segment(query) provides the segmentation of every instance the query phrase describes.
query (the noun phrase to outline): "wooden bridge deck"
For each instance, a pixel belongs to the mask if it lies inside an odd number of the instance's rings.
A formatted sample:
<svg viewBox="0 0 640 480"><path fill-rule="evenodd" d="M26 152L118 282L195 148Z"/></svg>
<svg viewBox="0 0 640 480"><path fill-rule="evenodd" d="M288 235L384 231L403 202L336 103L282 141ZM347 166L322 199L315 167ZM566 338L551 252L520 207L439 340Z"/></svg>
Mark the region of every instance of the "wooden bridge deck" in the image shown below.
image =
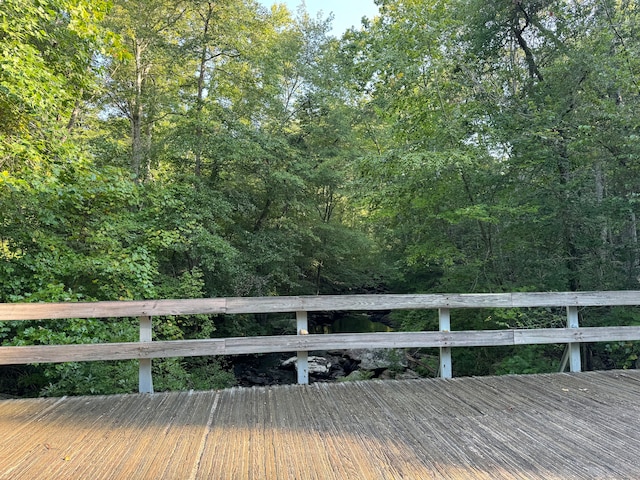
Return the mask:
<svg viewBox="0 0 640 480"><path fill-rule="evenodd" d="M449 479L640 479L640 371L588 372L590 373L396 381L378 381L228 390L216 392L192 392L0 401L0 479Z"/></svg>

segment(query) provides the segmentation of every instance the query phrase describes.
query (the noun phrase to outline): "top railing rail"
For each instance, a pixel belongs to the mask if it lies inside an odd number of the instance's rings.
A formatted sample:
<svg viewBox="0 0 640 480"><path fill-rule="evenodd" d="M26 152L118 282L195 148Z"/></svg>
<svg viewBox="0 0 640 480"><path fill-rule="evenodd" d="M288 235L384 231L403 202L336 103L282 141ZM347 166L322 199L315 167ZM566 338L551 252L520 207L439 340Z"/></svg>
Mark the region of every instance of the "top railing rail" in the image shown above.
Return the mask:
<svg viewBox="0 0 640 480"><path fill-rule="evenodd" d="M460 308L492 308L622 306L640 305L640 291L594 291L590 292L528 292L461 294L407 294L345 295L246 297L191 299L52 303L0 303L0 321L60 319L69 318L102 318L207 314L237 314L306 312L323 311L361 311Z"/></svg>

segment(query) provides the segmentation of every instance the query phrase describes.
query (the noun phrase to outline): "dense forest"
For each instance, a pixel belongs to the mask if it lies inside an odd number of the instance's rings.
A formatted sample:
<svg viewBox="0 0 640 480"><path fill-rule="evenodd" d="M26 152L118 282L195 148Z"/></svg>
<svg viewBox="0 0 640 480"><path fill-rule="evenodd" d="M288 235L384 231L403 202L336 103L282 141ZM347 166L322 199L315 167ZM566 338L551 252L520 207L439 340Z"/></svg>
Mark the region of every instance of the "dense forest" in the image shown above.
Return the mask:
<svg viewBox="0 0 640 480"><path fill-rule="evenodd" d="M0 5L0 302L43 302L314 294L613 290L639 288L640 140L640 5L632 0L377 0L379 14L337 38L329 34L331 20L276 6L268 10L253 0L4 0ZM17 395L122 392L136 390L136 362L95 362L2 368L0 390ZM6 322L0 325L0 345L126 341L137 338L137 321L73 320L49 322ZM155 319L158 339L253 335L287 331L288 320L250 316L199 316ZM561 346L456 352L457 375L558 370ZM215 387L234 383L225 360L196 358L156 361L158 389ZM518 327L562 324L564 312L552 310L456 312L454 329ZM633 344L588 345L588 367L632 367L640 349ZM581 325L640 324L635 310L593 309L582 312ZM396 329L430 329L438 324L433 312L409 312L391 317Z"/></svg>

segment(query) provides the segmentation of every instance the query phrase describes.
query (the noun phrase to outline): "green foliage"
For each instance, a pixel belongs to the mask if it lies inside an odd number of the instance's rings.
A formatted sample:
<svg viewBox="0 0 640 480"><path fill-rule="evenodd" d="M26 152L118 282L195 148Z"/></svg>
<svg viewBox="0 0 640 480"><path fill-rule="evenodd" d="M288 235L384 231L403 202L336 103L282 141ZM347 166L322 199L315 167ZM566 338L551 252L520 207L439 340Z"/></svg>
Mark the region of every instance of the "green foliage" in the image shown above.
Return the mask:
<svg viewBox="0 0 640 480"><path fill-rule="evenodd" d="M92 395L122 393L132 393L137 391L137 375L138 367L136 361L122 361L118 362L90 362L57 364L49 368L45 369L44 373L48 383L41 388L40 395L55 397L65 395Z"/></svg>
<svg viewBox="0 0 640 480"><path fill-rule="evenodd" d="M617 369L636 368L638 358L640 354L640 342L611 342L609 343L599 343L590 345L586 353L589 361L594 369ZM588 326L640 326L640 313L636 307L610 307L612 308L589 309L584 312L581 319L581 325Z"/></svg>
<svg viewBox="0 0 640 480"><path fill-rule="evenodd" d="M510 374L522 374L551 373L559 371L561 353L561 349L545 346L533 345L521 347L510 353L508 357L502 359L496 366L495 373L499 375Z"/></svg>
<svg viewBox="0 0 640 480"><path fill-rule="evenodd" d="M45 158L58 155L57 149L65 135L76 101L80 99L83 91L91 87L93 79L91 73L92 57L97 48L100 28L97 22L104 16L106 5L104 1L28 0L5 0L0 11L0 170L39 166Z"/></svg>
<svg viewBox="0 0 640 480"><path fill-rule="evenodd" d="M395 327L396 324L401 331L419 331L438 330L439 326L437 311L431 310L409 310L407 311L396 311L392 312L392 322Z"/></svg>
<svg viewBox="0 0 640 480"><path fill-rule="evenodd" d="M511 329L542 328L561 328L566 326L566 311L561 308L529 308L525 309L520 308L516 309L496 309L491 312L486 321L491 322L500 327Z"/></svg>
<svg viewBox="0 0 640 480"><path fill-rule="evenodd" d="M637 368L638 363L638 359L640 355L640 342L613 342L602 346L598 346L591 352L594 358L595 367L603 369L622 369Z"/></svg>
<svg viewBox="0 0 640 480"><path fill-rule="evenodd" d="M154 297L153 281L156 273L155 262L144 243L132 209L136 203L135 188L119 170L108 169L98 172L89 162L69 161L53 165L45 171L27 171L13 176L7 172L0 176L0 202L3 206L3 249L0 255L0 274L8 279L0 288L0 298L6 301L46 301L90 299L97 300Z"/></svg>
<svg viewBox="0 0 640 480"><path fill-rule="evenodd" d="M628 56L639 44L626 26L637 19L637 10L624 3L539 2L391 1L381 2L381 15L366 32L351 37L347 48L357 66L358 84L366 94L363 108L371 112L374 123L394 134L361 162L361 173L370 184L367 200L375 226L393 253L399 269L412 277L440 277L430 290L453 291L564 290L634 288L637 284L637 227L628 182L619 183L620 172L633 184L637 172L620 155L636 158L628 141L638 127L628 113L637 107L637 63Z"/></svg>
<svg viewBox="0 0 640 480"><path fill-rule="evenodd" d="M108 362L94 362L51 364L45 364L30 366L13 367L12 380L7 380L6 391L22 394L33 395L38 394L48 396L118 393L127 393L137 390L137 362L130 361ZM138 322L134 319L118 319L111 321L92 319L71 319L42 322L8 322L9 331L5 330L1 338L3 345L53 345L134 341L138 334Z"/></svg>
<svg viewBox="0 0 640 480"><path fill-rule="evenodd" d="M154 390L162 391L192 389L197 390L205 390L229 388L235 385L236 379L232 372L228 370L224 362L215 359L187 359L173 358L154 361L153 371L154 385Z"/></svg>
<svg viewBox="0 0 640 480"><path fill-rule="evenodd" d="M512 350L500 347L476 347L472 348L458 348L452 349L452 364L454 377L463 376L483 376L495 374L495 364L497 359L507 358L511 358Z"/></svg>
<svg viewBox="0 0 640 480"><path fill-rule="evenodd" d="M421 377L430 378L438 376L439 368L439 354L438 349L421 349L411 354L410 353L412 362L409 367Z"/></svg>

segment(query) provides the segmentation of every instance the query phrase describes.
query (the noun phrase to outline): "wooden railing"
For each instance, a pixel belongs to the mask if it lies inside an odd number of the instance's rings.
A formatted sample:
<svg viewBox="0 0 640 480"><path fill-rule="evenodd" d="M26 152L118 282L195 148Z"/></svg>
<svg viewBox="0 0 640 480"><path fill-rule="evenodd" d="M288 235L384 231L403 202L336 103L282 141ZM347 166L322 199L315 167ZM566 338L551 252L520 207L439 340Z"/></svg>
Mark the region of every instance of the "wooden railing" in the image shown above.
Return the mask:
<svg viewBox="0 0 640 480"><path fill-rule="evenodd" d="M314 296L192 299L80 303L22 303L0 304L0 321L82 318L109 318L138 317L140 321L140 342L67 345L0 346L0 365L107 360L138 359L140 363L140 392L152 392L151 359L156 358L214 355L231 355L285 352L297 352L298 383L308 383L308 351L372 348L440 347L440 375L446 378L452 377L451 348L458 347L522 345L529 344L567 344L568 360L571 372L581 371L580 342L631 341L640 340L640 326L580 327L578 321L578 308L601 306L640 306L640 291L612 291L607 292L578 292L465 294ZM296 313L297 335L292 335L165 341L152 341L152 316L163 316L203 314L251 314ZM307 335L307 312L336 311L384 311L414 309L438 309L440 322L440 331ZM529 307L565 307L567 311L567 328L559 328L467 331L451 331L450 309L479 308L525 308Z"/></svg>

